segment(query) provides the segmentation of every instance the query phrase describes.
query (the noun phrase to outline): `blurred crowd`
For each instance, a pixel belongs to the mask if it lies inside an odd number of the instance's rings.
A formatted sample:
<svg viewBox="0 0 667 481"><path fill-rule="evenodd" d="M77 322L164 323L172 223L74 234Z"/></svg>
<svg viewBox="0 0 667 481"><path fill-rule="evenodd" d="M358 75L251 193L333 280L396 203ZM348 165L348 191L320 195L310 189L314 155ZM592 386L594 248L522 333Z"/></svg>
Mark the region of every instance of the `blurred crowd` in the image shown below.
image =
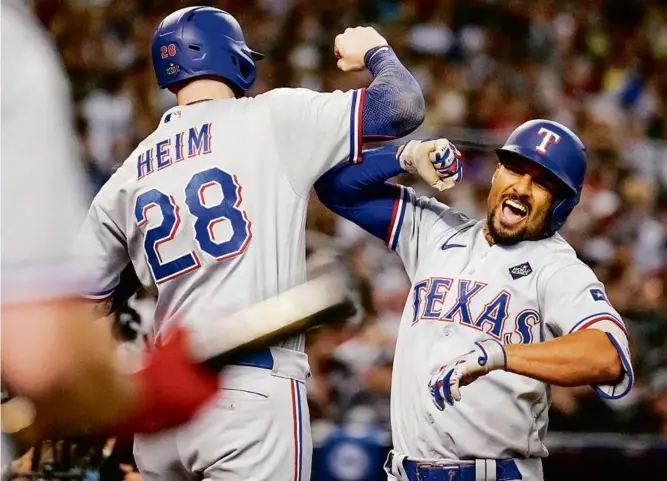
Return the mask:
<svg viewBox="0 0 667 481"><path fill-rule="evenodd" d="M531 118L549 118L571 126L583 139L589 154L589 174L581 201L562 233L605 284L612 304L622 313L633 335L637 383L632 395L616 403L598 399L591 389L553 389L552 430L667 433L667 97L667 4L661 0L235 0L204 2L165 0L37 0L36 9L54 37L71 80L82 157L91 177L92 195L138 142L154 130L161 114L175 103L174 96L156 87L149 55L153 29L168 12L180 7L207 3L232 12L243 26L250 47L268 55L258 66L258 79L250 95L281 86L301 86L323 91L364 87L371 80L367 73L345 74L337 70L332 48L334 36L350 26L373 25L382 33L419 82L427 100L427 117L414 137L445 136L456 141L466 157L464 183L439 197L472 217L484 217L487 190L494 165L493 151L514 127ZM324 329L312 335L308 346L313 374L309 388L312 418L327 423L388 425L392 354L398 323L410 285L397 258L355 227L334 217L313 199L308 224L310 231L330 236L326 248L341 252L360 280L366 319L357 331ZM424 186L415 187L430 195Z"/></svg>

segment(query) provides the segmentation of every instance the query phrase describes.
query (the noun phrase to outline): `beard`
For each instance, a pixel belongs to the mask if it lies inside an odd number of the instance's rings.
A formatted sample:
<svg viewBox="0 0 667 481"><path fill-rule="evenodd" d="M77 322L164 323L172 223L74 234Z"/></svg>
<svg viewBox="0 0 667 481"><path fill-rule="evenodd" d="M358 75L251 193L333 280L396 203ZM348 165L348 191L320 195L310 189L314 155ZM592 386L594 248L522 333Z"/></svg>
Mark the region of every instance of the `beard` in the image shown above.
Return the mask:
<svg viewBox="0 0 667 481"><path fill-rule="evenodd" d="M486 223L487 231L496 245L513 245L528 239L526 224L520 227L520 228L510 232L510 231L501 230L497 229L494 222L497 210L487 214Z"/></svg>
<svg viewBox="0 0 667 481"><path fill-rule="evenodd" d="M544 230L545 226L548 221L548 217L537 230L530 229L527 222L517 229L510 231L506 230L501 225L500 229L496 228L495 219L499 213L499 209L495 209L486 216L486 228L489 235L493 240L495 244L508 246L516 244L523 241L532 240L537 240L546 237Z"/></svg>

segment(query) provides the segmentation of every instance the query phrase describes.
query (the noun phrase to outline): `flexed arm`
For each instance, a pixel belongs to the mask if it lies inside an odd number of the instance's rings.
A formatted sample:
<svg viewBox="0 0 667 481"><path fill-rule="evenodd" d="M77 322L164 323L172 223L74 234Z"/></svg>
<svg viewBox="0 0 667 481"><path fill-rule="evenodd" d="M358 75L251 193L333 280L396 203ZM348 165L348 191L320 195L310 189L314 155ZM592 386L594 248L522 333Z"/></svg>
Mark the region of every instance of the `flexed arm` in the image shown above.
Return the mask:
<svg viewBox="0 0 667 481"><path fill-rule="evenodd" d="M412 141L400 146L392 145L365 151L363 164L342 164L325 173L315 185L316 192L323 204L337 214L355 223L374 235L389 242L390 228L400 213L401 187L387 181L398 174L410 172L418 174L429 184L438 190L444 190L451 187L462 179L462 167L461 156L457 149L444 138L432 141Z"/></svg>
<svg viewBox="0 0 667 481"><path fill-rule="evenodd" d="M399 254L410 277L414 274L420 254L424 248L428 250L429 238L427 234L433 223L442 222L445 229L455 229L469 220L462 214L432 198L419 197L412 188L386 182L399 173L416 172L430 184L444 188L455 185L462 177L462 166L460 154L447 140L441 139L434 141L412 141L404 146L388 146L364 152L364 162L360 164L347 164L338 166L326 173L315 185L316 192L323 204L335 213L351 221L373 235L383 240L388 246Z"/></svg>
<svg viewBox="0 0 667 481"><path fill-rule="evenodd" d="M412 75L402 64L384 38L371 27L347 28L344 33L337 36L334 43L334 52L338 60L338 68L346 72L362 71L367 68L374 79L368 88L362 89L359 112L361 133L357 152L360 158L362 141L394 139L409 134L422 124L425 116L425 103L421 89ZM359 160L352 156L352 161Z"/></svg>
<svg viewBox="0 0 667 481"><path fill-rule="evenodd" d="M385 39L372 28L367 27L350 28L336 37L334 48L339 68L346 72L368 71L374 79L368 87L343 92L339 90L327 93L317 92L307 89L276 89L257 97L267 102L277 142L275 148L284 165L292 187L300 196L307 196L316 180L329 169L343 162L358 163L362 160L363 142L389 140L409 134L420 126L425 116L425 104L422 92L416 80L401 63Z"/></svg>

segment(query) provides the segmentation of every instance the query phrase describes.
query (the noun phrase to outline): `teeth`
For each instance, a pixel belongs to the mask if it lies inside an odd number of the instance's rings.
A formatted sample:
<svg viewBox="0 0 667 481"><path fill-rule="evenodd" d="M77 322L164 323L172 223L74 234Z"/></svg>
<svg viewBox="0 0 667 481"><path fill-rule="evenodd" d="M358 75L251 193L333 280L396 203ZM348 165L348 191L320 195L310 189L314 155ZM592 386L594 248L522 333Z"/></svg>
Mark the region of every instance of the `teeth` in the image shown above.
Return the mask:
<svg viewBox="0 0 667 481"><path fill-rule="evenodd" d="M509 199L505 202L509 205L515 208L524 214L527 212L527 208L523 205L511 199Z"/></svg>

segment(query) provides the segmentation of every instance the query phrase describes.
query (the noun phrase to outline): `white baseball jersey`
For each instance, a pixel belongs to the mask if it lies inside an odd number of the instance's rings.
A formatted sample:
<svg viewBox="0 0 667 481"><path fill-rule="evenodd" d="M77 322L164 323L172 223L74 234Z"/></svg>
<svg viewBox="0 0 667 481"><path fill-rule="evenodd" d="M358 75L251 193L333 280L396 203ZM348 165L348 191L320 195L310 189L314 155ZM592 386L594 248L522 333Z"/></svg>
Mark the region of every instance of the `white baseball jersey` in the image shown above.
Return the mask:
<svg viewBox="0 0 667 481"><path fill-rule="evenodd" d="M85 210L89 200L85 176L78 158L68 83L56 51L46 33L25 3L17 0L3 0L1 12L2 50L1 106L1 186L2 296L4 302L66 294L70 295L81 287L81 281L72 273L73 263L68 257L77 232L85 216Z"/></svg>
<svg viewBox="0 0 667 481"><path fill-rule="evenodd" d="M530 378L503 371L495 371L462 388L462 400L440 412L434 405L428 387L431 376L443 365L469 351L473 343L490 337L506 344L543 342L581 329L599 329L608 333L623 362L624 375L617 385L595 386L599 394L609 398L619 398L629 391L633 381L626 329L619 315L607 300L603 286L589 268L579 260L570 245L558 234L542 240L521 242L513 246L489 245L483 234L484 221L474 221L433 199L419 198L411 188L399 187L387 242L401 257L412 283L412 288L401 319L392 378L391 411L394 449L399 453L424 459L488 459L542 457L548 454L543 443L547 429L550 386Z"/></svg>
<svg viewBox="0 0 667 481"><path fill-rule="evenodd" d="M83 286L76 263L68 254L77 231L84 217L87 201L85 177L79 164L72 125L69 87L63 69L50 39L24 1L17 0L2 0L0 18L2 71L0 83L1 97L1 167L0 180L2 304L52 298L77 292ZM3 469L14 457L11 441L2 434L1 462Z"/></svg>
<svg viewBox="0 0 667 481"><path fill-rule="evenodd" d="M90 257L95 292L92 297L103 298L111 294L118 283L121 270L131 262L142 284L158 294L155 319L157 336L174 318L197 330L210 323L223 322L225 315L274 295L304 281L306 275L304 226L309 193L313 183L323 172L344 159L358 159L360 152L361 91L318 93L304 89L277 89L253 98L208 101L172 108L164 114L156 131L140 144L94 199L81 235L81 246ZM303 351L303 338L286 342L285 347Z"/></svg>

